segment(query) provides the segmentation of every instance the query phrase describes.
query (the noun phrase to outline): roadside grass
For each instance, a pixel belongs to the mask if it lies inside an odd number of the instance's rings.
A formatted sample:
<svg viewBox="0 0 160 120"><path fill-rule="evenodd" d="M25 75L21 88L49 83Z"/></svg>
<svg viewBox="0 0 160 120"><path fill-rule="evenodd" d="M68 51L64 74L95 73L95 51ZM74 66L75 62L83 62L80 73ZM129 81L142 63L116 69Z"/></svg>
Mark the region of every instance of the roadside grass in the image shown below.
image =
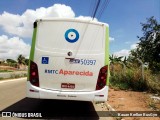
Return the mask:
<svg viewBox="0 0 160 120"><path fill-rule="evenodd" d="M18 74L20 75L13 74L13 76L12 74L10 78L12 79L24 77L27 77L27 74L20 74L22 75Z"/></svg>
<svg viewBox="0 0 160 120"><path fill-rule="evenodd" d="M147 71L145 75L145 76L147 79L147 83L149 90L150 91L156 93L158 93L160 96L160 73L154 74L153 74L149 71Z"/></svg>
<svg viewBox="0 0 160 120"><path fill-rule="evenodd" d="M0 70L0 73L9 72L14 72L11 70Z"/></svg>
<svg viewBox="0 0 160 120"><path fill-rule="evenodd" d="M155 102L153 100L149 100L148 103L148 107L154 110L158 110L157 109Z"/></svg>
<svg viewBox="0 0 160 120"><path fill-rule="evenodd" d="M0 80L17 79L15 78L27 77L27 73L24 73L28 71L24 70L20 70L14 67L10 66L7 64L0 64L0 75L1 73ZM7 73L7 75L2 75L6 73Z"/></svg>
<svg viewBox="0 0 160 120"><path fill-rule="evenodd" d="M146 100L147 106L147 107L153 109L151 110L160 111L160 101L155 99L150 98Z"/></svg>
<svg viewBox="0 0 160 120"><path fill-rule="evenodd" d="M10 75L12 76L8 78L4 78L0 77L0 80L4 80L15 79L24 77L28 77L27 76L26 72L25 74L17 75L13 74L15 75Z"/></svg>
<svg viewBox="0 0 160 120"><path fill-rule="evenodd" d="M129 70L125 71L125 75L123 72L123 74L120 72L121 73L117 72L113 75L115 76L111 76L110 81L112 87L115 87L123 90L127 90L129 89L135 91L144 91L148 89L146 82L141 78L141 74L138 72L140 71L128 69Z"/></svg>
<svg viewBox="0 0 160 120"><path fill-rule="evenodd" d="M119 66L118 64L117 68L116 66L113 74L113 71L111 71L110 81L110 85L112 88L124 90L142 91L147 91L160 94L160 81L159 83L160 77L160 73L158 74L154 74L150 72L152 71L146 70L144 72L144 79L142 79L141 69L139 68L127 68L124 72Z"/></svg>

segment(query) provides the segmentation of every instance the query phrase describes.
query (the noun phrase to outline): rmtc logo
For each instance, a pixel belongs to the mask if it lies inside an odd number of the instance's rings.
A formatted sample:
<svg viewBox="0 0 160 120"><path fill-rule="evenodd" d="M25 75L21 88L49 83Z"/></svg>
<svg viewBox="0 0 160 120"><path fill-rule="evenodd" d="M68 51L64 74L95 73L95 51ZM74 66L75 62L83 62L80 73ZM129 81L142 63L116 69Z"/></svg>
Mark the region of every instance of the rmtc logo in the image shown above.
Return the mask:
<svg viewBox="0 0 160 120"><path fill-rule="evenodd" d="M58 70L49 70L45 69L45 73L54 74L58 74Z"/></svg>
<svg viewBox="0 0 160 120"><path fill-rule="evenodd" d="M65 75L63 76L67 75L71 75L84 76L93 76L93 72L87 71L83 70L85 71L73 71L75 70L72 71L68 70L70 71L61 69L59 70L53 70L45 69L45 73L48 74L54 74Z"/></svg>

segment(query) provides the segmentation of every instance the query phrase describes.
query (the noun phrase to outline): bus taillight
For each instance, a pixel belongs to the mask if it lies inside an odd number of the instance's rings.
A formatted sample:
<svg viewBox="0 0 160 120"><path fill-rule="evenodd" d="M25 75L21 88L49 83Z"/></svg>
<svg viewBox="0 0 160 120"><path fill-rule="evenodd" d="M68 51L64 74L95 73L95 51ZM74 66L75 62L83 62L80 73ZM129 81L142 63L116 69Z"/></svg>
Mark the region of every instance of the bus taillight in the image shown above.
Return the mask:
<svg viewBox="0 0 160 120"><path fill-rule="evenodd" d="M30 61L30 81L32 85L39 87L39 80L38 69L37 64L32 61Z"/></svg>
<svg viewBox="0 0 160 120"><path fill-rule="evenodd" d="M96 90L99 90L105 87L106 86L106 82L107 76L108 66L107 65L105 66L100 69L98 78L96 86Z"/></svg>

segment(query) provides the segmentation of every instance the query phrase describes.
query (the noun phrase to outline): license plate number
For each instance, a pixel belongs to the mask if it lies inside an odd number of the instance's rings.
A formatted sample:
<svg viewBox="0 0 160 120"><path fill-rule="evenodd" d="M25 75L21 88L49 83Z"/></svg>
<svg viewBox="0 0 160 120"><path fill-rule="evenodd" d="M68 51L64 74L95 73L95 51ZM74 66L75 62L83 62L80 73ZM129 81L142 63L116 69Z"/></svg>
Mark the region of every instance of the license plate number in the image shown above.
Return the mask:
<svg viewBox="0 0 160 120"><path fill-rule="evenodd" d="M61 83L61 88L63 88L74 89L75 88L75 84L71 83Z"/></svg>

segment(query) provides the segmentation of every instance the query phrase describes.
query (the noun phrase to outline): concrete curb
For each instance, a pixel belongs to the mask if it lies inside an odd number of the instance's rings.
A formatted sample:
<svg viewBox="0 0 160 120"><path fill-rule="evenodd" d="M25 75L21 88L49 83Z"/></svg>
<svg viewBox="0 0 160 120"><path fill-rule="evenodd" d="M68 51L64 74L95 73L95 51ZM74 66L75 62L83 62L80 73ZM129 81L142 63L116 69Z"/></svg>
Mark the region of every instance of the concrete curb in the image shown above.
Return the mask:
<svg viewBox="0 0 160 120"><path fill-rule="evenodd" d="M117 113L115 109L110 105L106 102L105 105L109 111L115 111L113 112ZM123 118L121 117L113 117L113 119L117 120L121 120Z"/></svg>
<svg viewBox="0 0 160 120"><path fill-rule="evenodd" d="M107 102L106 104L105 104L109 111L117 111L115 109L111 107Z"/></svg>

